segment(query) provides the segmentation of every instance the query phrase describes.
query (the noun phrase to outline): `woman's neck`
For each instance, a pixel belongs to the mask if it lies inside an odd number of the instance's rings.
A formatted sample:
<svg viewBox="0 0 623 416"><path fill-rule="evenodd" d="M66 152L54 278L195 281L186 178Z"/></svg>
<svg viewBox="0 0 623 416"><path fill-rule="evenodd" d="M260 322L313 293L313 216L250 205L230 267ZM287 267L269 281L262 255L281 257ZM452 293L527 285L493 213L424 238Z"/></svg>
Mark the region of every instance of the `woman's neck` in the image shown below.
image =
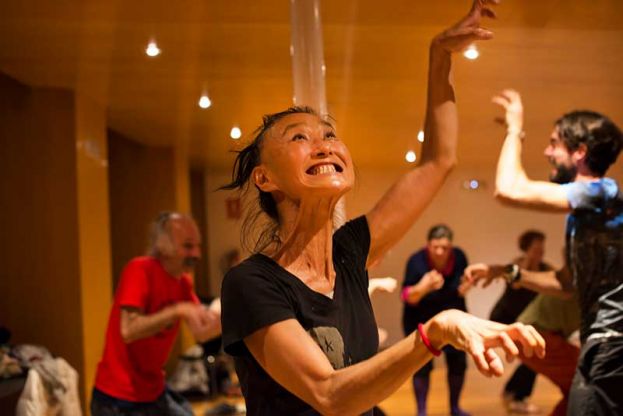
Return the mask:
<svg viewBox="0 0 623 416"><path fill-rule="evenodd" d="M313 289L325 293L333 290L335 277L332 254L333 221L333 209L337 201L327 200L316 200L312 202L301 201L299 204L288 201L280 204L279 210L281 221L281 226L279 232L281 239L281 246L274 252L268 254L280 265L298 277L305 283Z"/></svg>

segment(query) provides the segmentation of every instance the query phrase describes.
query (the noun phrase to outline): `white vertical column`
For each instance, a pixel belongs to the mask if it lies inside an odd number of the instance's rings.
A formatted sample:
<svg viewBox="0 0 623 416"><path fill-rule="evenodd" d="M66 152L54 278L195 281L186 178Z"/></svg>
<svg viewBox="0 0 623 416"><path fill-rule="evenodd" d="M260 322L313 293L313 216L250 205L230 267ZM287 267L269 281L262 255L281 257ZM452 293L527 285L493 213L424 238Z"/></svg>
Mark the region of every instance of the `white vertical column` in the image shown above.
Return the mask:
<svg viewBox="0 0 623 416"><path fill-rule="evenodd" d="M325 77L326 67L324 61L322 27L320 12L320 0L290 0L291 8L291 44L290 51L292 58L293 88L293 101L295 105L306 105L315 109L322 115L328 114L325 90ZM344 198L341 198L336 207L334 218L334 228L338 228L345 222L346 216Z"/></svg>
<svg viewBox="0 0 623 416"><path fill-rule="evenodd" d="M295 105L304 105L311 106L323 115L327 113L325 89L325 69L323 47L322 27L319 0L291 0L291 47L293 82L293 100Z"/></svg>

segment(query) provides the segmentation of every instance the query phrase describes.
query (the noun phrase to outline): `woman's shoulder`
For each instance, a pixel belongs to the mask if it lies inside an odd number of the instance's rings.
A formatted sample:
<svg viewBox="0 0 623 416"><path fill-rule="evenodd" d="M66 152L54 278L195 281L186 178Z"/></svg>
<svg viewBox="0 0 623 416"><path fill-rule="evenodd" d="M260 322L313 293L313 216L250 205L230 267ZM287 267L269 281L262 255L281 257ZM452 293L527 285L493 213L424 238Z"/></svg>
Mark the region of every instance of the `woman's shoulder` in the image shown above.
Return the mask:
<svg viewBox="0 0 623 416"><path fill-rule="evenodd" d="M258 280L269 277L271 273L272 260L266 256L258 253L257 253L250 256L237 265L231 268L225 275L223 281L224 282L234 279L239 282L242 279Z"/></svg>

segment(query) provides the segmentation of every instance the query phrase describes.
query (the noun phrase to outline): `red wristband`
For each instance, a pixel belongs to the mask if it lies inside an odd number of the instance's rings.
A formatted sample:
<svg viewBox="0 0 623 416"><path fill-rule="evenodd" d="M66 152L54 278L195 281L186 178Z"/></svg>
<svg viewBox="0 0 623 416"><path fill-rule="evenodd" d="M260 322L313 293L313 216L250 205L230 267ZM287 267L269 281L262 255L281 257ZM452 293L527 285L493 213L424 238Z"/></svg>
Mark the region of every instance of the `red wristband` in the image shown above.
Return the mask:
<svg viewBox="0 0 623 416"><path fill-rule="evenodd" d="M434 356L440 356L441 352L441 351L432 346L432 345L424 330L423 325L421 322L419 325L418 323L418 331L422 340L423 343Z"/></svg>

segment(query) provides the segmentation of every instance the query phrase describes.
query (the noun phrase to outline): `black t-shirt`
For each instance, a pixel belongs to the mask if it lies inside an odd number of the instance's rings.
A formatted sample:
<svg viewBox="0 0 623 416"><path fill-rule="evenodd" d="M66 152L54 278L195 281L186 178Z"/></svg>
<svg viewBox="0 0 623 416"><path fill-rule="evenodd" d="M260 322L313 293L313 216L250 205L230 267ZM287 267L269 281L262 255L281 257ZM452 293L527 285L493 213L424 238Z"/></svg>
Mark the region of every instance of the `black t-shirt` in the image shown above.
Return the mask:
<svg viewBox="0 0 623 416"><path fill-rule="evenodd" d="M244 338L264 327L288 319L296 319L321 348L335 369L351 365L371 357L378 351L378 332L368 292L368 279L366 264L370 243L369 228L365 217L359 217L347 223L333 234L333 260L336 276L333 299L312 290L296 277L267 256L260 254L253 255L227 273L223 281L221 297L222 303L222 334L225 351L234 356L236 368L246 403L248 415L318 415L314 409L273 380L256 361L243 342Z"/></svg>
<svg viewBox="0 0 623 416"><path fill-rule="evenodd" d="M493 308L490 315L490 319L494 321L506 324L514 324L519 316L529 304L533 301L537 294L537 293L531 290L522 288L515 289L511 286L507 284L503 293L503 294L496 303ZM545 271L552 270L552 267L546 263L541 262L538 267L538 271ZM514 263L521 262L522 258L514 259Z"/></svg>

